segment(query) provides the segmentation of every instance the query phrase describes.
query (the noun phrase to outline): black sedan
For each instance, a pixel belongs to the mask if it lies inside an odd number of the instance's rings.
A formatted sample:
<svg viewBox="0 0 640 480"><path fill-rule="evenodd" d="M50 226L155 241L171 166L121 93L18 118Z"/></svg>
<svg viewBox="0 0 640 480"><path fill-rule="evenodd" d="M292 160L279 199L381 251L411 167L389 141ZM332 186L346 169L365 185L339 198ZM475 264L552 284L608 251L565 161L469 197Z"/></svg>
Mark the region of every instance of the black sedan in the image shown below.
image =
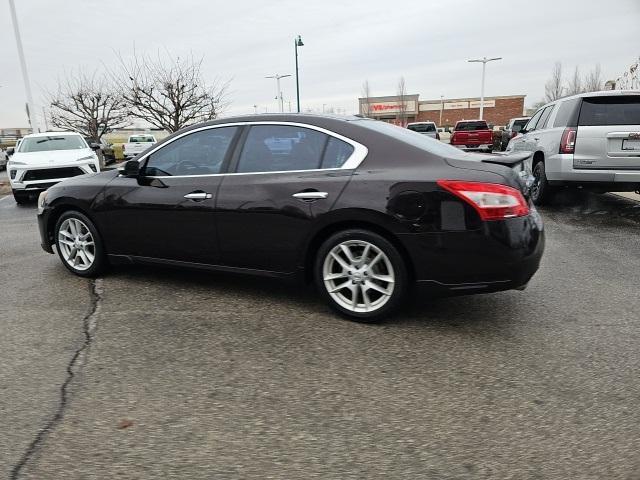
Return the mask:
<svg viewBox="0 0 640 480"><path fill-rule="evenodd" d="M64 180L40 196L38 220L44 250L53 254L53 244L66 268L80 276L98 276L108 264L127 263L165 264L313 281L332 307L350 317L367 322L383 317L400 305L405 294L416 284L434 294L467 294L524 288L537 269L545 246L542 222L528 198L524 157L468 154L423 135L385 123L364 118L305 115L254 115L207 122L179 131L116 170Z"/></svg>

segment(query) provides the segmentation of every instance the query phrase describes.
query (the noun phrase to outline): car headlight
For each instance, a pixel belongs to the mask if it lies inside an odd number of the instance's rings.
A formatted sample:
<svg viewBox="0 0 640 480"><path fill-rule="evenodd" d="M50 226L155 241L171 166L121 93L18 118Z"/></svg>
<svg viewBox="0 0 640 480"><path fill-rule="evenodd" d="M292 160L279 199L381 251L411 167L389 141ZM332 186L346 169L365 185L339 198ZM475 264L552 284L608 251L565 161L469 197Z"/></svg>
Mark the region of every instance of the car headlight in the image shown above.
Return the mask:
<svg viewBox="0 0 640 480"><path fill-rule="evenodd" d="M77 159L76 161L77 161L96 160L97 158L96 156L92 154L93 155L88 155Z"/></svg>
<svg viewBox="0 0 640 480"><path fill-rule="evenodd" d="M94 172L97 172L97 167L93 163L88 165L90 169Z"/></svg>
<svg viewBox="0 0 640 480"><path fill-rule="evenodd" d="M38 198L37 206L38 210L38 214L40 214L43 212L45 205L46 207L47 190L46 190L42 192L41 192Z"/></svg>
<svg viewBox="0 0 640 480"><path fill-rule="evenodd" d="M9 173L10 179L15 179L17 170L10 170Z"/></svg>

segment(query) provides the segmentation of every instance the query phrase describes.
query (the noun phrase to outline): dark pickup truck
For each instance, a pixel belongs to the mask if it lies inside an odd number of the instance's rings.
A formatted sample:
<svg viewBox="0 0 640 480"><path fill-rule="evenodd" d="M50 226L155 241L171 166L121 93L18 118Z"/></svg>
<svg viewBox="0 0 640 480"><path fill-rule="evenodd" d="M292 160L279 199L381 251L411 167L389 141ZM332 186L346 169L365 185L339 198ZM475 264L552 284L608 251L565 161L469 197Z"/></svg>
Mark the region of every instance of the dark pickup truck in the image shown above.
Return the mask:
<svg viewBox="0 0 640 480"><path fill-rule="evenodd" d="M482 150L490 152L493 150L493 131L489 127L486 121L482 120L463 120L456 123L454 130L451 136L450 143L454 146L463 150Z"/></svg>

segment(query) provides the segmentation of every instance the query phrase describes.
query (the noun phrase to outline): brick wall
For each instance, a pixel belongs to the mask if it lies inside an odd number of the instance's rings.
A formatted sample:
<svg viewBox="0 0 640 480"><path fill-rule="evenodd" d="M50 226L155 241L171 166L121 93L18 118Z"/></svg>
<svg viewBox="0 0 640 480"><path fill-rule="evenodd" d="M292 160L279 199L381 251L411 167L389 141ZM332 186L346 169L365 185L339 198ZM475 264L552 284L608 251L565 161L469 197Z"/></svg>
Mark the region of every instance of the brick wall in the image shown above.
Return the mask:
<svg viewBox="0 0 640 480"><path fill-rule="evenodd" d="M484 108L484 118L487 122L498 126L505 125L509 119L523 116L524 102L524 98L508 98L504 99L495 99L495 107L488 107ZM469 108L465 109L455 109L443 110L442 115L442 122L444 126L453 126L457 121L467 119L475 119L479 118L479 108ZM438 124L440 117L440 110L433 111L420 111L416 121L432 121Z"/></svg>

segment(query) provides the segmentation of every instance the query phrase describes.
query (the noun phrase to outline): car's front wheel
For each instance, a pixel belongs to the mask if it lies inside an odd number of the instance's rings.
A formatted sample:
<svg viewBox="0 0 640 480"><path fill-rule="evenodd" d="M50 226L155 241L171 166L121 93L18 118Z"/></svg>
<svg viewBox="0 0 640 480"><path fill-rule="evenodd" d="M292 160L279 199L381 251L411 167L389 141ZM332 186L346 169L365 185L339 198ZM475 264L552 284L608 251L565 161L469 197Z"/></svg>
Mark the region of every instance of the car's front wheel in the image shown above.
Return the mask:
<svg viewBox="0 0 640 480"><path fill-rule="evenodd" d="M62 214L56 224L54 233L57 251L65 267L77 275L85 277L93 277L102 272L106 264L103 244L95 225L86 215L76 211L69 211Z"/></svg>
<svg viewBox="0 0 640 480"><path fill-rule="evenodd" d="M394 245L379 234L367 230L353 229L336 233L326 240L319 248L315 264L315 278L317 286L330 305L340 313L358 321L370 322L382 319L398 307L407 290L408 275L404 260Z"/></svg>

